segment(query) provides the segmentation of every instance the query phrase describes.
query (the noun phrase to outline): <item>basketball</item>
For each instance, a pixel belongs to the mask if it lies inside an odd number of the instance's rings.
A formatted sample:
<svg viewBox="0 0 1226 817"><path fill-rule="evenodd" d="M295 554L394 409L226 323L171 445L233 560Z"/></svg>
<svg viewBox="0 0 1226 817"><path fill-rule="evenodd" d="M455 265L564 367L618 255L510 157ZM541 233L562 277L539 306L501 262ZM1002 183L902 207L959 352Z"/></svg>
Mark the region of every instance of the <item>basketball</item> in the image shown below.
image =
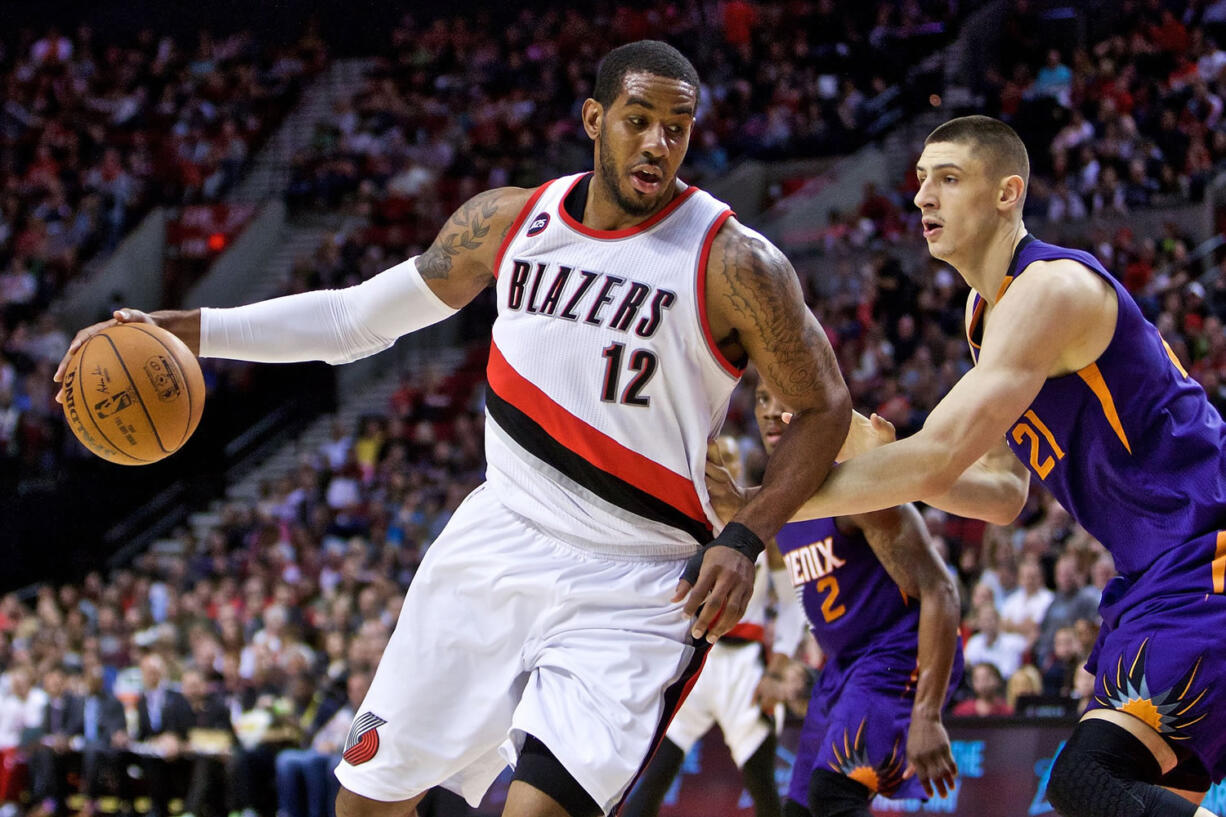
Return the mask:
<svg viewBox="0 0 1226 817"><path fill-rule="evenodd" d="M123 465L142 465L159 461L179 449L195 431L202 414L205 392L203 376L197 359L177 337L153 324L131 323L109 326L88 339L71 358L63 377L63 408L69 427L84 446L104 460Z"/></svg>

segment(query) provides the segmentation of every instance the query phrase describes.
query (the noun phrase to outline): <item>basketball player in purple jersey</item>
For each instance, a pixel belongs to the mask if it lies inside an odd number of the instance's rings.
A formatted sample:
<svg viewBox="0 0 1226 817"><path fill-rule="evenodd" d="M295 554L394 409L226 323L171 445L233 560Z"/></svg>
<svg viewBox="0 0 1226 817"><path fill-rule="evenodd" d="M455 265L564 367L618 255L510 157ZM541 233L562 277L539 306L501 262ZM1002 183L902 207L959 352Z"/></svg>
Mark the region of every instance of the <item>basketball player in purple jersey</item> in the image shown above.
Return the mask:
<svg viewBox="0 0 1226 817"><path fill-rule="evenodd" d="M952 790L957 770L940 714L961 677L962 659L957 633L960 611L956 588L932 544L923 521L912 505L857 516L790 522L775 537L788 576L826 659L810 699L788 793L787 813L802 814L804 805L817 817L870 817L869 804L875 795L923 799ZM766 452L772 455L784 430L784 405L763 382L755 389L755 415ZM738 493L734 482L717 468L707 469L713 499ZM1016 481L1002 483L1002 502L1015 503ZM722 501L715 506L723 514L737 507Z"/></svg>
<svg viewBox="0 0 1226 817"><path fill-rule="evenodd" d="M1026 149L1012 128L986 116L955 118L930 133L916 168L921 187L915 197L931 255L953 265L973 289L965 319L975 365L934 409L919 433L865 453L837 469L796 518L865 512L914 500L952 503L955 512L976 517L976 460L1002 440L1076 519L1111 552L1120 573L1102 594L1103 629L1086 666L1096 677L1095 697L1052 768L1048 799L1064 817L1210 817L1200 804L1211 783L1226 778L1226 657L1220 638L1226 623L1226 436L1221 418L1119 282L1092 255L1044 243L1027 233L1021 218L1030 169Z"/></svg>

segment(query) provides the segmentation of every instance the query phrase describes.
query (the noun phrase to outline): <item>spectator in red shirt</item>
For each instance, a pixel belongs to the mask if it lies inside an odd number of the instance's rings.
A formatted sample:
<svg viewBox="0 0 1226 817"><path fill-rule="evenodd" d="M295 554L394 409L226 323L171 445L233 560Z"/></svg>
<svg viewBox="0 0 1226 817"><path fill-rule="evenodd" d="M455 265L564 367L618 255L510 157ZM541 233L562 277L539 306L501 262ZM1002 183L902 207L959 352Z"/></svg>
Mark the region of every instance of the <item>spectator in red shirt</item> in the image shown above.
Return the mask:
<svg viewBox="0 0 1226 817"><path fill-rule="evenodd" d="M972 670L972 687L974 691L974 697L961 702L954 707L953 716L1005 716L1014 714L1004 697L1004 680L1000 672L994 665L984 662L975 665Z"/></svg>
<svg viewBox="0 0 1226 817"><path fill-rule="evenodd" d="M729 0L722 6L722 22L725 41L730 45L738 48L748 46L751 42L753 31L757 18L757 8L748 0Z"/></svg>

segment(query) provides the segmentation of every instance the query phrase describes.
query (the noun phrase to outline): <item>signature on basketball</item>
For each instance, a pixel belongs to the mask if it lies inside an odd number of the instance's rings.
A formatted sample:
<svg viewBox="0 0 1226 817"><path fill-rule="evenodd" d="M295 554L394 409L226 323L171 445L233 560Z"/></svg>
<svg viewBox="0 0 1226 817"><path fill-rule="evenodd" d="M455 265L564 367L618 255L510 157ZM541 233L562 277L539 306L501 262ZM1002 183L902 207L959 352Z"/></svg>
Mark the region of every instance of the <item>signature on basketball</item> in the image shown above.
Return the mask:
<svg viewBox="0 0 1226 817"><path fill-rule="evenodd" d="M94 367L90 372L90 376L97 378L97 383L94 390L101 394L109 394L108 385L111 379L108 371L100 365Z"/></svg>

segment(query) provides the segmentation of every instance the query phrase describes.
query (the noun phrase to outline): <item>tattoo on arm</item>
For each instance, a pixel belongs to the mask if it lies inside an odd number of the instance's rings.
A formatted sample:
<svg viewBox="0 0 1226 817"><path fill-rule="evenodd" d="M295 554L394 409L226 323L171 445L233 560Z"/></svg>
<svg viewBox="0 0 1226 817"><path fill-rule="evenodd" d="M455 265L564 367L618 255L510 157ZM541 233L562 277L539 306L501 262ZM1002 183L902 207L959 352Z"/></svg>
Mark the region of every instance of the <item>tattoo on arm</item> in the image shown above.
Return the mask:
<svg viewBox="0 0 1226 817"><path fill-rule="evenodd" d="M723 265L727 302L732 314L740 317L739 323L754 333L768 352L764 360L755 360L772 383L784 392L783 398L808 397L824 392L828 383L840 378L828 369L838 366L832 355L822 355L820 351L826 346L817 323L806 312L795 271L782 252L758 237L738 235L725 242Z"/></svg>
<svg viewBox="0 0 1226 817"><path fill-rule="evenodd" d="M503 190L491 190L473 197L451 216L430 247L418 260L418 269L425 280L450 278L454 258L467 251L476 251L482 247L489 235L492 221L497 214L499 201ZM488 281L492 283L493 273L491 269L488 273Z"/></svg>

